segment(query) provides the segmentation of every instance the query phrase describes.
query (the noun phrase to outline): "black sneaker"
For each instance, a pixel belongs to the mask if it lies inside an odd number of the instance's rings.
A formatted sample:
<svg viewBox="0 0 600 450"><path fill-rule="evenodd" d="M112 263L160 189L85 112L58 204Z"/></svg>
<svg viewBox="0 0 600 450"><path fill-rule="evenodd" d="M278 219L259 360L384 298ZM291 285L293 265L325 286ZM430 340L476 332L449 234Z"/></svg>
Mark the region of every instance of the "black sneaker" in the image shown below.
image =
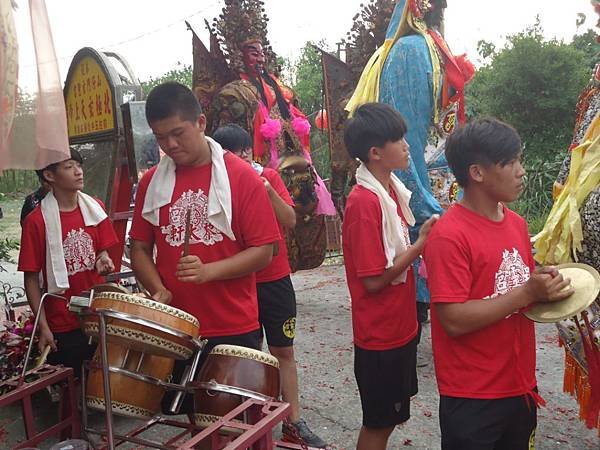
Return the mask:
<svg viewBox="0 0 600 450"><path fill-rule="evenodd" d="M310 447L321 448L326 448L327 445L320 437L310 430L304 419L300 418L297 422L293 422L287 421L282 424L283 441L295 443L300 445L304 444Z"/></svg>

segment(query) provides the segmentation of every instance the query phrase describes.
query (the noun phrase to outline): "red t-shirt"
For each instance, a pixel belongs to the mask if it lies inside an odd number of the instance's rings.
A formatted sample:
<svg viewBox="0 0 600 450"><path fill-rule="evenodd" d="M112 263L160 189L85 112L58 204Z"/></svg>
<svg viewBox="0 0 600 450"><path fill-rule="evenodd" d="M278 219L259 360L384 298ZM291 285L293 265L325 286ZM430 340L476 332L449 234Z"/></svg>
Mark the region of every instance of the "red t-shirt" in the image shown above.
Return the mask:
<svg viewBox="0 0 600 450"><path fill-rule="evenodd" d="M212 281L198 285L178 281L175 274L177 265L183 249L187 208L192 208L192 220L189 253L198 256L204 264L226 259L250 247L256 247L278 241L280 237L275 216L262 181L252 167L236 156L227 152L224 159L230 182L232 202L232 227L236 240L231 240L207 221L208 194L211 178L212 164L196 167L177 167L176 172L176 181L171 203L162 207L159 214L159 226L155 227L143 218L141 214L147 189L156 168L151 169L142 177L138 188L130 237L135 240L156 243L156 266L163 283L173 295L172 305L193 315L200 321L200 335L206 337L238 335L259 329L255 274L250 274L236 279Z"/></svg>
<svg viewBox="0 0 600 450"><path fill-rule="evenodd" d="M289 264L287 247L285 237L285 231L282 226L278 224L281 237L279 243L278 254L273 256L271 264L264 269L256 273L256 279L257 283L268 282L278 280L290 274L291 270ZM287 205L294 206L293 200L291 198L283 181L279 175L275 170L268 168L263 168L262 176L268 180L274 190L283 200Z"/></svg>
<svg viewBox="0 0 600 450"><path fill-rule="evenodd" d="M526 221L504 206L504 219L499 222L494 222L458 204L451 207L433 228L427 241L424 254L432 303L462 303L468 300L489 301L525 283L535 268ZM535 369L536 364L534 323L519 313L513 314L485 328L457 337L450 337L439 323L434 306L432 312L432 343L439 394L456 397L489 399L509 397L524 394L536 386Z"/></svg>
<svg viewBox="0 0 600 450"><path fill-rule="evenodd" d="M77 295L97 284L104 282L104 278L98 274L95 268L96 254L117 244L118 240L111 222L108 218L96 226L85 226L81 210L77 208L70 212L60 212L63 246L70 288L63 294L59 294L69 299L73 295ZM22 225L21 246L18 265L18 271L42 273L45 287L47 285L46 270L46 238L45 225L40 205L33 212L28 215ZM53 297L49 297L44 300L44 304L47 322L52 332L65 332L80 328L78 317L67 309L67 301Z"/></svg>
<svg viewBox="0 0 600 450"><path fill-rule="evenodd" d="M354 340L354 345L367 350L385 350L399 347L404 345L414 338L417 332L415 279L410 267L407 273L406 282L395 285L389 285L377 293L372 294L368 293L361 279L366 277L383 275L387 261L385 256L382 233L382 210L377 196L366 188L356 185L348 197L344 215L342 241L347 281L352 301L352 317ZM408 227L401 210L397 205L397 211L402 220L405 241L410 245ZM398 205L395 195L392 191L392 196Z"/></svg>

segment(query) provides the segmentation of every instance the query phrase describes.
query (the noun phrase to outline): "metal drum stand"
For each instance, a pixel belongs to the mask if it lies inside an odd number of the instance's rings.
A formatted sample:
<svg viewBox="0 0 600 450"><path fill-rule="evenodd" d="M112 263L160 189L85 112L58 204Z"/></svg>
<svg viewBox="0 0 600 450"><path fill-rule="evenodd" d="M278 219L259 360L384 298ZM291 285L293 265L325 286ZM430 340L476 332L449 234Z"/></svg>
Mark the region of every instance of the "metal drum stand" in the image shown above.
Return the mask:
<svg viewBox="0 0 600 450"><path fill-rule="evenodd" d="M97 368L102 370L105 407L105 430L92 429L88 423L88 409L86 399L86 377L84 369L82 377L82 397L83 429L85 433L104 437L107 441L98 447L90 440L91 447L112 450L123 443L130 442L144 447L168 450L178 450L191 449L200 442L210 442L213 449L240 450L250 448L257 450L286 449L311 449L303 445L277 441L273 441L272 430L289 415L290 405L286 403L275 401L258 393L234 386L223 385L212 381L192 386L192 382L196 374L199 360L205 342L153 321L113 310L88 308L80 313L84 315L94 315L98 316L101 359L100 364L93 361L85 362L87 368ZM178 391L170 410L176 414L184 394L193 393L195 389L201 388L238 395L246 400L239 406L206 428L201 428L194 424L165 418L158 414L125 434L115 434L112 410L110 383L110 373L120 374L170 390ZM172 383L122 368L110 366L108 361L107 340L107 319L114 318L149 327L188 341L196 348L191 364L184 374L180 384ZM164 442L155 442L137 436L156 425L164 425L184 430ZM236 429L240 432L234 436L229 436L226 444L222 443L224 429ZM248 424L234 419L240 415L246 417ZM190 439L181 443L184 435L192 435Z"/></svg>
<svg viewBox="0 0 600 450"><path fill-rule="evenodd" d="M100 364L93 361L84 362L86 368L94 368L101 369L103 382L104 394L105 420L106 430L97 430L90 427L88 423L88 415L86 397L86 380L85 369L82 374L82 400L83 428L86 433L99 435L107 438L106 447L111 450L115 448L115 438L119 441L118 445L124 442L130 442L143 445L148 447L169 449L173 447L141 439L136 436L155 424L175 421L164 421L158 416L154 417L141 427L125 435L115 434L112 407L110 381L110 373L121 374L136 380L162 387L168 390L175 390L182 394L191 392L187 386L194 378L203 346L205 341L195 338L172 328L150 320L118 311L88 307L81 310L81 315L94 315L98 317L99 327L100 354L101 358ZM144 326L170 335L186 341L196 348L190 369L186 371L180 384L167 382L150 376L138 373L119 367L110 366L108 361L107 336L107 318L113 318ZM192 425L176 422L186 429L185 435ZM178 399L184 395L177 395Z"/></svg>

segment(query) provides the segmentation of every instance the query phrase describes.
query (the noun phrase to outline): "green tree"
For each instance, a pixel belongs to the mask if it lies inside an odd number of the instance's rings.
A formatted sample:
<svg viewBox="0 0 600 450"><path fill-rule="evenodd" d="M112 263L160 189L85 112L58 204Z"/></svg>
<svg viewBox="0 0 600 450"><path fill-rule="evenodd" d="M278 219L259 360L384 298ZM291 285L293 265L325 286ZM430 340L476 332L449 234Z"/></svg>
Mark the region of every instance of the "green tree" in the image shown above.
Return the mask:
<svg viewBox="0 0 600 450"><path fill-rule="evenodd" d="M493 115L512 124L520 133L524 143L527 157L546 157L567 147L571 138L574 119L574 107L579 94L589 78L589 70L585 54L573 45L554 40L544 40L539 22L524 31L508 37L506 45L501 49L492 53L490 62L479 70L474 79L467 89L467 104L471 104L469 113L477 115Z"/></svg>
<svg viewBox="0 0 600 450"><path fill-rule="evenodd" d="M313 161L319 174L324 178L330 177L330 163L328 137L326 133L317 129L314 123L314 119L316 115L323 107L323 77L320 53L310 40L302 49L299 59L294 63L289 64L293 82L292 87L298 99L299 105L310 121L312 125L311 132L311 145ZM316 44L320 48L325 48L325 45L322 41Z"/></svg>
<svg viewBox="0 0 600 450"><path fill-rule="evenodd" d="M597 40L597 36L596 31L592 29L588 29L585 33L574 36L572 42L572 46L577 49L585 53L589 68L593 68L598 60L598 58L600 51L600 45Z"/></svg>
<svg viewBox="0 0 600 450"><path fill-rule="evenodd" d="M542 225L552 203L551 187L572 136L577 98L590 77L590 60L593 48L590 44L591 35L586 33L568 44L554 39L544 39L538 18L534 25L519 33L509 36L503 48L499 49L486 42L480 42L478 48L485 64L476 74L466 91L467 111L470 117L491 115L512 124L520 134L523 142L525 165L528 173L526 189L516 208L531 222L535 223L534 229Z"/></svg>
<svg viewBox="0 0 600 450"><path fill-rule="evenodd" d="M153 77L146 81L142 81L141 83L144 96L148 94L155 86L168 81L175 81L185 85L191 89L192 87L192 76L193 70L191 65L186 65L180 62L178 62L175 68L155 78Z"/></svg>
<svg viewBox="0 0 600 450"><path fill-rule="evenodd" d="M320 53L312 42L308 41L302 49L298 61L294 64L292 69L294 73L295 82L292 86L298 97L301 109L308 115L314 115L322 108L323 100L322 86L323 86L321 59ZM319 41L316 45L323 48L323 43Z"/></svg>

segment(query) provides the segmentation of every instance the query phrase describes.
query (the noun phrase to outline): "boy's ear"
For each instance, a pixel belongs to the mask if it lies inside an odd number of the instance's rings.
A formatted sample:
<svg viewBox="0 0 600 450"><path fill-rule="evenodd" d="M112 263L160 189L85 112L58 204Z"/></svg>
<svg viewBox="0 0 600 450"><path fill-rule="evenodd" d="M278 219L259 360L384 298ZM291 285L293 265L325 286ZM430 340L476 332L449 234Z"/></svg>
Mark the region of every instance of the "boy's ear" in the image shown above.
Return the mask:
<svg viewBox="0 0 600 450"><path fill-rule="evenodd" d="M482 182L484 178L483 173L483 167L478 164L473 164L469 166L469 170L468 170L470 178L474 181L480 183Z"/></svg>
<svg viewBox="0 0 600 450"><path fill-rule="evenodd" d="M203 114L201 114L198 119L197 121L198 127L199 127L201 132L205 132L206 128L207 122L206 116Z"/></svg>
<svg viewBox="0 0 600 450"><path fill-rule="evenodd" d="M380 158L379 148L375 146L369 148L367 155L368 157L368 161L370 161L379 160Z"/></svg>
<svg viewBox="0 0 600 450"><path fill-rule="evenodd" d="M42 173L45 182L49 184L54 182L55 180L55 173L52 171L48 169L47 169L42 172Z"/></svg>

